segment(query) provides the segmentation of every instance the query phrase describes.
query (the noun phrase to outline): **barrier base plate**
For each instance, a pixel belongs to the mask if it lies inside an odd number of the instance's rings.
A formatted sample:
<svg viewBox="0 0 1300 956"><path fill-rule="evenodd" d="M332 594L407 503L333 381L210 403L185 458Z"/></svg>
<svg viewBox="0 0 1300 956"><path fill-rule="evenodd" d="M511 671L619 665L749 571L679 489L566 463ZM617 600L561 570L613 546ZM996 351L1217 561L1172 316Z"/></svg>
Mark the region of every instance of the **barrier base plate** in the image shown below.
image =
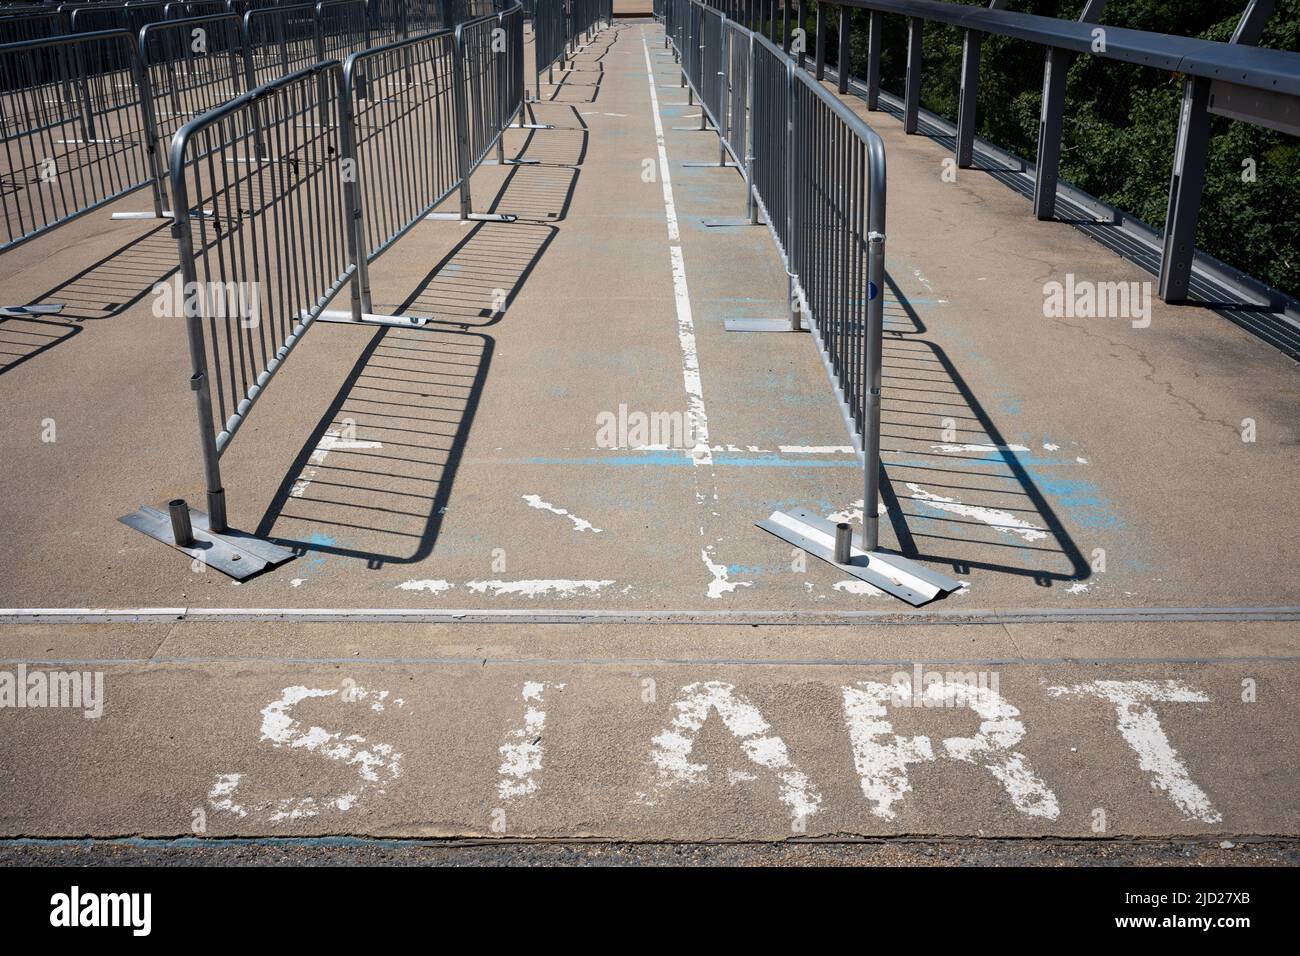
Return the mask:
<svg viewBox="0 0 1300 956"><path fill-rule="evenodd" d="M15 318L21 318L36 315L50 315L59 313L64 309L64 304L32 304L23 306L0 307L0 317Z"/></svg>
<svg viewBox="0 0 1300 956"><path fill-rule="evenodd" d="M268 568L285 562L296 556L293 551L246 533L231 529L218 533L209 531L208 514L190 507L190 516L195 543L193 547L183 548L177 545L173 536L170 518L168 511L142 505L138 512L119 518L122 523L180 551L188 556L239 580L244 580Z"/></svg>
<svg viewBox="0 0 1300 956"><path fill-rule="evenodd" d="M844 573L851 575L914 606L920 606L942 595L958 590L962 586L959 581L898 555L878 550L869 552L863 549L861 535L853 535L849 564L841 564L834 559L835 524L804 509L798 509L790 513L775 512L767 519L757 522L757 526L825 561Z"/></svg>

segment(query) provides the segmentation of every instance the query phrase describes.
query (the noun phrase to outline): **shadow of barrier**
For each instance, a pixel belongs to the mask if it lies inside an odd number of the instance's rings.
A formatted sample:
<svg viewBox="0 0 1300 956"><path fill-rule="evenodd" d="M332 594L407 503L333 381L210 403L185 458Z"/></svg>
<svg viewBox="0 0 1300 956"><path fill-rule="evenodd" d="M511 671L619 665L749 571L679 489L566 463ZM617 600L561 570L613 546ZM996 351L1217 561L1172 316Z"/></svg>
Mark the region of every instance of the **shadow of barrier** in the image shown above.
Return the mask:
<svg viewBox="0 0 1300 956"><path fill-rule="evenodd" d="M257 534L304 554L313 553L363 559L369 568L422 561L434 547L492 357L493 340L477 331L500 323L558 231L569 205L579 170L537 166L513 167L488 209L512 209L520 216L514 224L480 222L427 274L399 309L429 313L431 324L421 331L388 328L376 334L297 458L260 523Z"/></svg>
<svg viewBox="0 0 1300 956"><path fill-rule="evenodd" d="M69 339L81 331L81 327L32 317L0 316L0 374L5 373Z"/></svg>
<svg viewBox="0 0 1300 956"><path fill-rule="evenodd" d="M503 13L462 23L455 28L353 54L344 66L323 62L253 90L185 125L173 139L169 166L184 298L174 312L186 320L206 487L206 513L176 498L163 510L146 506L121 521L190 556L241 580L295 556L289 548L228 528L219 460L276 372L317 320L413 329L428 324L428 317L380 315L372 311L367 266L422 220L447 218L432 209L457 190L460 194L459 219L513 221L511 215L471 213L470 176L494 149L505 163L502 135L523 110L523 13L518 3ZM351 289L351 309L339 311L326 308L346 287Z"/></svg>
<svg viewBox="0 0 1300 956"><path fill-rule="evenodd" d="M847 429L864 465L864 503L861 534L856 536L848 522L831 522L806 509L773 513L757 526L915 607L961 587L957 580L880 546L877 502L881 496L881 412L886 275L885 265L886 177L884 147L880 137L771 42L695 0L669 0L668 31L685 80L702 109L701 127L710 122L719 135L723 165L729 154L746 182L746 217L736 226L766 221L789 278L789 313L776 320L729 320L725 327L735 332L811 332L836 395Z"/></svg>

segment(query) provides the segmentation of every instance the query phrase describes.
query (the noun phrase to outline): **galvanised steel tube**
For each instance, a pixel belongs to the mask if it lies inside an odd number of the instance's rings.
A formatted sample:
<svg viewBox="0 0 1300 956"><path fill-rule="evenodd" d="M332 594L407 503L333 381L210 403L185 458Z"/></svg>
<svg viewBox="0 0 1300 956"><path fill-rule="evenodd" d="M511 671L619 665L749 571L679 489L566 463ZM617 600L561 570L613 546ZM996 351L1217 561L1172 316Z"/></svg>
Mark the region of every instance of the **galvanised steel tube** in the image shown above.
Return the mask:
<svg viewBox="0 0 1300 956"><path fill-rule="evenodd" d="M745 166L750 193L766 217L789 276L791 329L799 329L805 311L850 431L861 441L864 463L863 548L871 552L879 547L880 435L885 269L886 168L883 142L877 133L767 38L725 20L722 36L729 45L746 36L753 52L743 81L749 86L745 136L752 148L752 163ZM698 35L689 27L679 48L684 74L706 110L710 108L707 68L717 57L708 47L718 42L694 0L680 0L691 5L681 20L706 25ZM719 136L734 135L735 122L719 123Z"/></svg>

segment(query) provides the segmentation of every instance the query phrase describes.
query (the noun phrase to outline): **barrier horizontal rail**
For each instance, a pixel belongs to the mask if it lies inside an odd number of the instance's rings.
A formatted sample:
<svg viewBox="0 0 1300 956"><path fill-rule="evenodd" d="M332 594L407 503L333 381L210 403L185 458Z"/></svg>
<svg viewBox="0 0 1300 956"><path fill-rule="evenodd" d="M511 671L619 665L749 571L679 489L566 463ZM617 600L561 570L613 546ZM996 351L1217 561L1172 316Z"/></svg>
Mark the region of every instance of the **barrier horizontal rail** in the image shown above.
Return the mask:
<svg viewBox="0 0 1300 956"><path fill-rule="evenodd" d="M0 253L148 185L152 179L145 152L146 124L141 106L139 69L132 35L122 30L62 36L0 47L0 203L4 207L5 231Z"/></svg>
<svg viewBox="0 0 1300 956"><path fill-rule="evenodd" d="M183 125L171 142L169 173L181 270L173 301L183 302L198 415L208 510L205 514L175 500L167 512L146 506L120 520L239 579L292 557L292 552L229 528L219 460L271 380L312 325L320 321L420 324L428 320L370 314L368 265L457 188L462 190L461 218L467 215L469 177L523 106L523 9L516 3L504 13L463 24L455 30L409 39L353 54L343 66L331 60L267 83ZM331 310L329 305L350 283L353 295L350 310Z"/></svg>
<svg viewBox="0 0 1300 956"><path fill-rule="evenodd" d="M883 295L885 284L886 170L883 140L769 40L693 0L669 0L675 7L668 16L677 33L683 74L729 150L738 157L752 206L764 214L789 277L790 320L727 322L732 331L798 330L806 323L818 347L850 433L864 461L864 504L861 535L854 536L847 524L836 525L808 511L775 512L757 526L916 606L958 588L960 582L882 549L879 544L880 408L882 381Z"/></svg>
<svg viewBox="0 0 1300 956"><path fill-rule="evenodd" d="M207 512L190 509L180 498L170 503L168 514L146 506L121 521L239 579L291 558L292 551L229 529L219 460L267 385L326 306L343 289L353 272L342 191L340 126L341 66L333 61L312 66L244 94L182 127L172 141L169 166L180 270L172 301L172 315L185 320L206 487Z"/></svg>
<svg viewBox="0 0 1300 956"><path fill-rule="evenodd" d="M169 155L167 144L182 125L243 93L246 81L240 18L233 14L213 17L196 17L150 23L140 31L138 48L142 83L141 92L148 140L146 147L155 183L153 216L170 217L167 180ZM118 213L115 218L139 218L138 214Z"/></svg>
<svg viewBox="0 0 1300 956"><path fill-rule="evenodd" d="M61 11L50 10L39 12L29 12L0 15L0 45L43 39L66 34L71 31L67 14Z"/></svg>

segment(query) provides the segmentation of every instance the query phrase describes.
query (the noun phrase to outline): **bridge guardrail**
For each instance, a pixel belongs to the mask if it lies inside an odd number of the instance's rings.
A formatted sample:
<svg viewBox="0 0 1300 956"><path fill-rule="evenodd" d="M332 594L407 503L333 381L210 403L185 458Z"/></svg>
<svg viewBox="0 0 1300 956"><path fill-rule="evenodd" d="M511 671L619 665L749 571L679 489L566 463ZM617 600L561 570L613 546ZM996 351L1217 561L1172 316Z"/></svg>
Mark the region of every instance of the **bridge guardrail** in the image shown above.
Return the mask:
<svg viewBox="0 0 1300 956"><path fill-rule="evenodd" d="M1300 53L1255 47L1275 6L1272 2L1246 2L1231 40L1222 42L1100 24L1107 0L1089 0L1077 21L1005 10L1000 0L981 8L932 0L843 0L819 9L814 69L819 80L827 71L824 35L833 9L838 9L841 65L849 59L850 9L868 12L869 31L862 93L871 111L879 107L882 19L886 14L906 18L908 27L907 71L901 98L905 133L916 133L923 73L922 41L925 23L937 23L964 31L957 123L953 126L955 160L960 169L973 164L981 37L991 33L1044 47L1044 74L1036 158L1033 167L1034 215L1042 221L1056 216L1066 79L1071 59L1080 55L1140 65L1182 77L1183 90L1174 143L1164 232L1150 237L1145 226L1119 224L1142 245L1153 245L1159 258L1158 283L1160 298L1170 303L1188 302L1194 264L1206 267L1214 281L1249 300L1283 311L1293 326L1300 327L1300 308L1287 296L1212 260L1196 261L1195 236L1209 154L1211 116L1218 115L1300 137ZM776 39L777 10L734 0L710 0L710 5L733 12L757 29L764 21ZM841 94L849 89L848 70L835 70ZM782 32L788 39L791 31L787 5Z"/></svg>

